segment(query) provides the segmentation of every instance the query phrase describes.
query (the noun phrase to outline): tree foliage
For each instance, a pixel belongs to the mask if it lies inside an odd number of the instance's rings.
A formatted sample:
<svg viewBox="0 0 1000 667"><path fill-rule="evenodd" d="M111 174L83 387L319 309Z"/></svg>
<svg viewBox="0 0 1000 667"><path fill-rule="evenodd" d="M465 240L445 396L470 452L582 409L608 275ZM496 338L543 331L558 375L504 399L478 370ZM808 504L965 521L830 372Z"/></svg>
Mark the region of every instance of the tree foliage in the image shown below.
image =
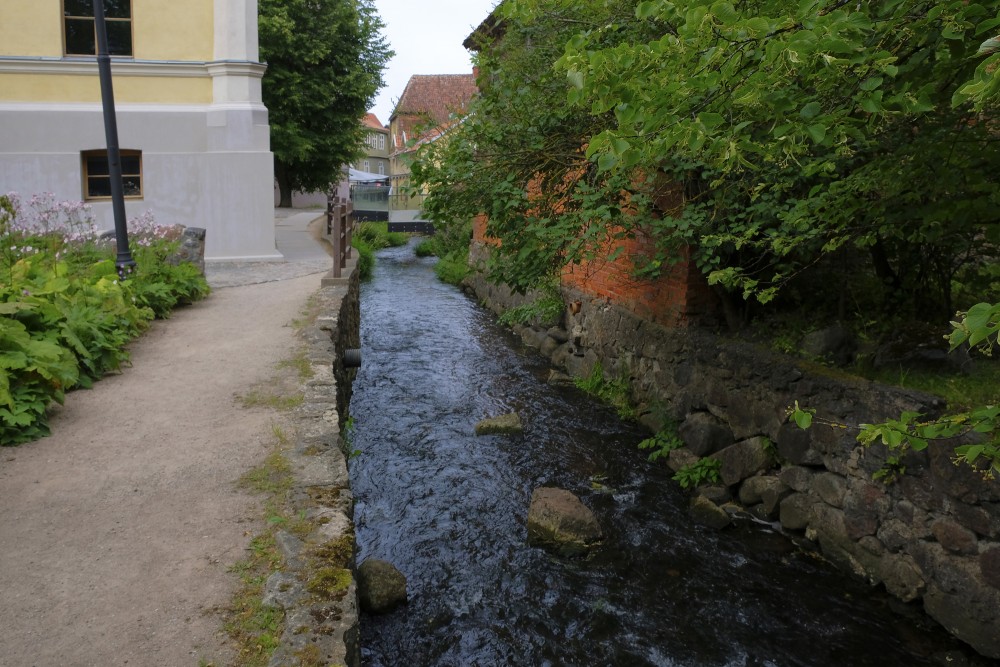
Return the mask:
<svg viewBox="0 0 1000 667"><path fill-rule="evenodd" d="M675 0L508 0L500 8L506 31L479 55L483 93L454 138L414 168L414 177L431 192L428 208L441 223L486 212L490 234L500 239L492 268L494 277L522 288L594 253L608 239L643 232L655 241L651 256L634 258L638 276L654 277L688 245L697 265L722 294L738 302L821 297L823 289L849 290L866 305L899 316L942 320L976 302L1000 279L994 259L1000 251L1000 135L988 99L998 91L996 40L1000 19L996 3L959 0L798 0ZM683 189L684 206L664 206L660 193L673 182Z"/></svg>
<svg viewBox="0 0 1000 667"><path fill-rule="evenodd" d="M289 205L292 190L327 190L332 182L339 181L340 168L360 155L364 135L360 122L383 83L383 69L393 54L381 33L384 25L370 0L259 0L259 38L261 58L269 65L263 80L263 100L270 113L271 143L283 205Z"/></svg>

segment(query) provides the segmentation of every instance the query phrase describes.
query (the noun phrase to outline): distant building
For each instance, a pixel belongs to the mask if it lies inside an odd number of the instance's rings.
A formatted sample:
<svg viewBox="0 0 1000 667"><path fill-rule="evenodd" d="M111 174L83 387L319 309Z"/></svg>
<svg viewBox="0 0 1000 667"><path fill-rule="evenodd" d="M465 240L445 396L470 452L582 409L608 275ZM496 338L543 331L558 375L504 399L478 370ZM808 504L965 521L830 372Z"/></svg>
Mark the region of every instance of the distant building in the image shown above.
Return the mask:
<svg viewBox="0 0 1000 667"><path fill-rule="evenodd" d="M406 194L405 189L409 185L410 163L417 148L425 143L437 140L458 120L467 113L469 104L478 91L474 74L451 75L415 75L411 77L391 116L389 130L391 143L390 164L392 179L392 197L390 201L390 223L404 224L420 220L420 207L423 197L419 195L413 196Z"/></svg>
<svg viewBox="0 0 1000 667"><path fill-rule="evenodd" d="M280 257L274 246L273 171L268 113L261 100L261 79L266 67L258 61L257 0L173 0L169 2L105 1L128 215L132 217L151 209L160 224L176 223L207 228L206 254L209 259L260 259ZM15 191L26 194L52 191L58 199L88 201L100 226L113 227L101 96L96 60L94 12L92 0L0 0L0 192Z"/></svg>
<svg viewBox="0 0 1000 667"><path fill-rule="evenodd" d="M366 153L364 157L355 162L352 166L356 171L385 176L387 180L390 175L390 164L389 160L390 152L389 130L381 123L375 114L369 112L361 121L367 131L365 142L366 148Z"/></svg>
<svg viewBox="0 0 1000 667"><path fill-rule="evenodd" d="M359 221L386 221L389 215L390 167L389 156L390 152L389 131L373 113L369 113L361 120L367 131L365 139L366 155L354 163L350 171L350 194L354 207L354 218Z"/></svg>

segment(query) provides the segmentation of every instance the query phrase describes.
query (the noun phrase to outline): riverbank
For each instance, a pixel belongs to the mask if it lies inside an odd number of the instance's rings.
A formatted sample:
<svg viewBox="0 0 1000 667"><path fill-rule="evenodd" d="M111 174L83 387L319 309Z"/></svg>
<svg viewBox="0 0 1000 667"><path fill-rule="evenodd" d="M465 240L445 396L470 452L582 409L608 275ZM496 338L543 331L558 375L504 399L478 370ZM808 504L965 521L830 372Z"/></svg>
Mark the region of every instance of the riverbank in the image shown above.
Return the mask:
<svg viewBox="0 0 1000 667"><path fill-rule="evenodd" d="M704 329L664 327L604 298L564 285L561 297L568 306L556 326L521 326L516 329L525 344L538 350L554 367L583 379L600 367L605 379L624 383L639 418L651 431L679 432L685 446L669 452L669 464L676 471L705 457L714 459L722 465L721 487L712 490L719 505L738 497L757 519L776 523L789 535L808 538L816 550L846 572L885 589L903 602L920 604L928 616L987 659L1000 659L1000 483L952 461L947 445L909 453L901 463L905 470L896 483L881 483L876 473L891 460L892 453L879 444L863 448L856 439L858 425L892 419L907 411L930 415L942 407L937 397L882 385L798 361ZM468 283L481 302L499 314L531 298L516 295L474 273ZM814 427L805 432L788 421L788 408L797 402L816 409L818 417L849 428ZM489 248L473 243L473 261L482 261Z"/></svg>
<svg viewBox="0 0 1000 667"><path fill-rule="evenodd" d="M252 546L252 537L263 528L261 498L237 482L268 456L277 429L314 443L288 455L297 479L290 496L293 500L338 483L339 426L332 426L344 412L335 398L328 402L337 350L351 343L340 335L351 283L320 285L331 262L309 223L321 214L276 211L276 236L287 261L249 264L210 264L206 272L215 292L206 301L178 310L170 320L157 323L131 347L132 365L85 391L74 392L53 412L53 436L0 452L0 501L6 509L0 519L0 584L5 594L0 612L0 663L15 665L232 665L236 648L221 630L238 582L232 570ZM316 372L304 389L302 405L290 414L246 400L251 388L270 383L278 366L303 343ZM304 507L327 535L336 525L349 533L350 500L340 497ZM297 339L293 325L311 301L324 311ZM330 500L343 519L337 523L326 501Z"/></svg>

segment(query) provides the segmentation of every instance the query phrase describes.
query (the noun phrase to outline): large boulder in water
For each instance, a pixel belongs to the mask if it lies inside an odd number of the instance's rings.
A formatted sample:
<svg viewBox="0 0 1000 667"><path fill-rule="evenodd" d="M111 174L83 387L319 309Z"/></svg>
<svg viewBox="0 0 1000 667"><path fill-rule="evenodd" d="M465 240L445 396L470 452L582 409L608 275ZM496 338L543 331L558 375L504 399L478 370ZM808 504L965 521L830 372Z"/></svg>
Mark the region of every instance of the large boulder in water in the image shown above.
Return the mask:
<svg viewBox="0 0 1000 667"><path fill-rule="evenodd" d="M593 512L583 504L577 496L567 490L547 487L540 487L533 492L528 515L528 541L530 545L541 547L555 554L568 557L583 555L602 539L602 531Z"/></svg>
<svg viewBox="0 0 1000 667"><path fill-rule="evenodd" d="M365 612L380 614L389 612L407 601L406 579L404 575L390 563L374 559L368 559L359 566L356 573L358 588L358 596L361 607Z"/></svg>

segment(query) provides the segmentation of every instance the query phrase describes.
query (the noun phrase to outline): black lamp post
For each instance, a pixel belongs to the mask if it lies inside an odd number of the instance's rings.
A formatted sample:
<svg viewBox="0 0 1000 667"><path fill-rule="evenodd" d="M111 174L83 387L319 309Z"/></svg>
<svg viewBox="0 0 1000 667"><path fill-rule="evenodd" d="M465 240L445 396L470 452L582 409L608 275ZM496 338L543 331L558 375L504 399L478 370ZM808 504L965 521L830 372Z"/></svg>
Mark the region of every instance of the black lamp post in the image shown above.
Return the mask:
<svg viewBox="0 0 1000 667"><path fill-rule="evenodd" d="M125 280L135 265L129 248L122 173L111 73L111 61L109 50L103 0L93 0L97 43L97 58L102 97L108 160L117 252L116 267L121 280Z"/></svg>

